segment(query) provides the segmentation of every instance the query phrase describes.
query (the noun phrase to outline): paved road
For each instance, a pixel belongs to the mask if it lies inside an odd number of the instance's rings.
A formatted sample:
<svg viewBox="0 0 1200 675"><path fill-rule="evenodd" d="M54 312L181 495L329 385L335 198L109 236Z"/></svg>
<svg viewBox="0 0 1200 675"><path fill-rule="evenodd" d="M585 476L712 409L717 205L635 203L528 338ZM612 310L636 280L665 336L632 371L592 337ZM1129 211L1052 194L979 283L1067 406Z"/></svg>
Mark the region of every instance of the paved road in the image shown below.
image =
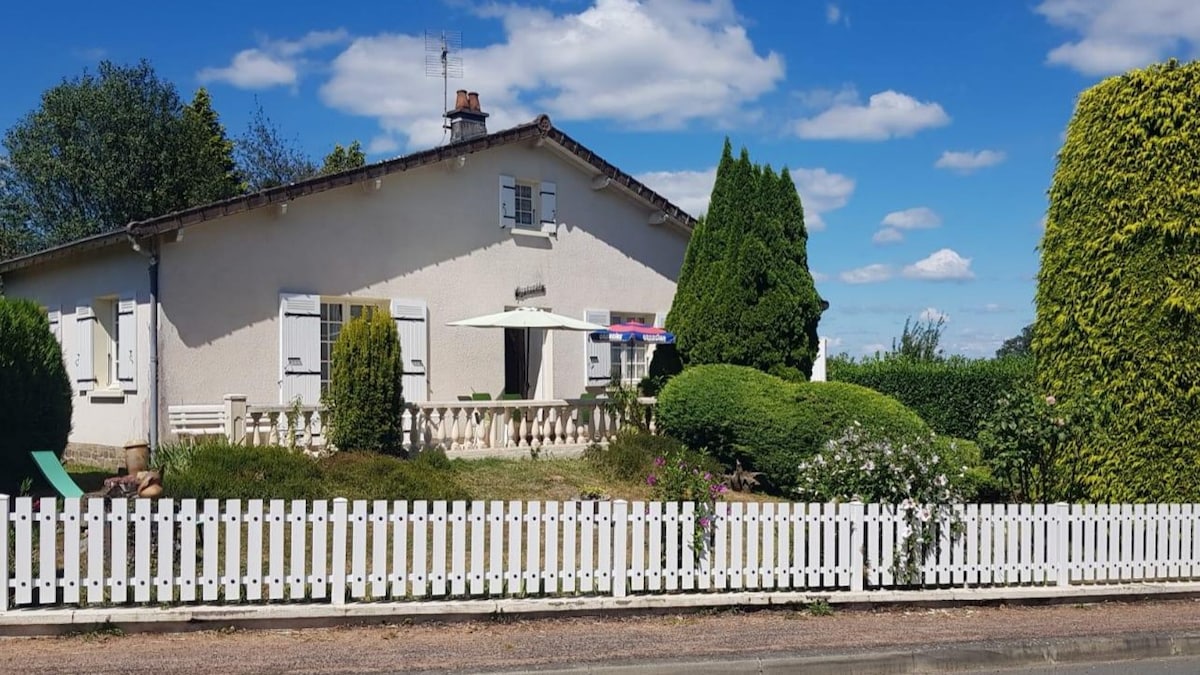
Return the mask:
<svg viewBox="0 0 1200 675"><path fill-rule="evenodd" d="M0 673L170 674L203 672L236 673L348 673L545 671L553 669L598 669L615 665L647 675L647 663L707 662L711 667L686 666L687 673L758 672L757 661L839 654L911 653L920 650L952 651L964 642L985 658L976 668L997 667L1005 664L986 658L1016 641L1033 644L1039 659L1043 646L1091 640L1106 643L1108 636L1123 635L1122 642L1159 644L1173 636L1190 636L1191 644L1200 645L1200 600L1060 606L838 611L828 617L787 609L737 613L456 623L265 631L208 631L184 634L112 636L98 633L62 638L0 638ZM1155 672L1116 665L1110 672ZM721 665L742 662L747 669L723 669Z"/></svg>

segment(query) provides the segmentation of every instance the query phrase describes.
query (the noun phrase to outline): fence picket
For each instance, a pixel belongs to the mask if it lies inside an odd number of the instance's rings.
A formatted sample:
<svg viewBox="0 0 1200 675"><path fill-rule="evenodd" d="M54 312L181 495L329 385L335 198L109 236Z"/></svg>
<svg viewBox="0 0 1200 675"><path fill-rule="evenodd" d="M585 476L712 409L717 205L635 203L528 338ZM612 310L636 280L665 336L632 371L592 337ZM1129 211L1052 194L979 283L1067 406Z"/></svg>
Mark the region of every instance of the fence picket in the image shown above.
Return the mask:
<svg viewBox="0 0 1200 675"><path fill-rule="evenodd" d="M774 518L775 523L776 541L775 580L777 588L784 589L791 588L790 535L790 505L786 503L776 504L776 512Z"/></svg>
<svg viewBox="0 0 1200 675"><path fill-rule="evenodd" d="M241 514L241 502L237 500L226 500L224 517L225 529L225 557L223 583L224 587L224 598L228 601L238 601L243 584L242 567L241 540L242 519Z"/></svg>
<svg viewBox="0 0 1200 675"><path fill-rule="evenodd" d="M54 603L57 595L57 501L54 497L39 498L36 518L39 524L39 559L37 585L39 602L43 604Z"/></svg>
<svg viewBox="0 0 1200 675"><path fill-rule="evenodd" d="M427 594L427 547L428 533L427 529L428 511L428 502L421 500L412 502L412 510L410 521L412 526L411 591L414 599L424 599Z"/></svg>
<svg viewBox="0 0 1200 675"><path fill-rule="evenodd" d="M505 573L506 588L504 594L508 596L519 596L523 594L522 581L522 502L513 500L509 502L506 515L508 523L507 554Z"/></svg>
<svg viewBox="0 0 1200 675"><path fill-rule="evenodd" d="M310 575L309 579L310 589L312 599L322 599L326 597L328 582L326 571L327 567L328 545L327 539L328 531L328 502L324 500L318 500L313 502L309 518L312 525Z"/></svg>
<svg viewBox="0 0 1200 675"><path fill-rule="evenodd" d="M879 553L879 587L889 587L893 584L894 576L896 514L897 507L893 505L885 505L880 508L879 524L881 541Z"/></svg>
<svg viewBox="0 0 1200 675"><path fill-rule="evenodd" d="M629 503L623 500L618 500L613 504L611 521L613 525L611 539L613 543L611 576L613 596L618 598L625 597L628 592L629 570L627 553L628 549Z"/></svg>
<svg viewBox="0 0 1200 675"><path fill-rule="evenodd" d="M1182 504L1170 504L1168 508L1167 520L1168 524L1167 537L1167 562L1164 575L1168 580L1177 580L1181 579L1180 564L1182 560L1181 551L1183 539L1182 524Z"/></svg>
<svg viewBox="0 0 1200 675"><path fill-rule="evenodd" d="M246 599L250 601L257 601L262 598L264 581L263 572L263 553L264 503L260 498L248 501L244 519L246 526L246 574L244 583Z"/></svg>
<svg viewBox="0 0 1200 675"><path fill-rule="evenodd" d="M155 562L154 575L155 599L160 603L170 603L174 601L174 553L175 509L173 500L168 498L159 500L156 517L157 525L157 558Z"/></svg>
<svg viewBox="0 0 1200 675"><path fill-rule="evenodd" d="M348 501L343 498L336 498L333 503L331 549L332 547L330 586L331 603L335 606L339 606L345 603L347 587L346 561L348 513L347 512Z"/></svg>
<svg viewBox="0 0 1200 675"><path fill-rule="evenodd" d="M765 503L761 505L761 511L759 515L761 538L761 564L759 569L762 589L771 589L776 585L774 544L776 539L775 505L771 503Z"/></svg>
<svg viewBox="0 0 1200 675"><path fill-rule="evenodd" d="M744 555L743 582L746 588L755 589L760 588L760 580L759 555L761 543L759 521L759 503L746 503L743 515L743 519L745 531L743 551Z"/></svg>
<svg viewBox="0 0 1200 675"><path fill-rule="evenodd" d="M695 547L695 503L686 501L682 506L680 518L680 537L682 570L680 576L680 586L682 590L705 589L709 588L710 576L709 572L711 563L710 553L706 550L697 551Z"/></svg>
<svg viewBox="0 0 1200 675"><path fill-rule="evenodd" d="M431 594L434 598L446 598L447 566L447 504L443 500L432 503L432 512L430 516L432 531L432 563L429 575Z"/></svg>
<svg viewBox="0 0 1200 675"><path fill-rule="evenodd" d="M485 501L476 500L471 503L469 515L470 525L471 559L469 592L473 597L485 594L485 555L488 544L485 538L487 517Z"/></svg>
<svg viewBox="0 0 1200 675"><path fill-rule="evenodd" d="M579 501L568 501L563 504L560 519L562 530L562 557L559 578L561 589L564 594L571 595L578 591L578 571L583 568L576 565L576 557L579 529L579 521L578 517Z"/></svg>
<svg viewBox="0 0 1200 675"><path fill-rule="evenodd" d="M729 586L729 571L731 566L729 560L727 542L728 531L733 517L729 504L721 502L715 505L715 511L711 526L712 536L714 540L711 574L711 587L720 590L726 590Z"/></svg>
<svg viewBox="0 0 1200 675"><path fill-rule="evenodd" d="M679 554L680 550L680 525L679 502L672 501L664 504L662 519L663 543L665 566L661 573L663 589L669 592L677 591L680 586L682 568Z"/></svg>
<svg viewBox="0 0 1200 675"><path fill-rule="evenodd" d="M63 596L63 602L67 604L77 604L80 599L80 585L81 502L79 498L64 499L62 518L63 522L63 550L64 554L61 580ZM7 599L7 588L2 592ZM7 527L1 520L0 526ZM8 565L5 560L5 572Z"/></svg>
<svg viewBox="0 0 1200 675"><path fill-rule="evenodd" d="M293 600L306 599L307 578L306 571L308 522L307 503L302 500L293 500L288 518L290 522L290 566L288 578L289 587L288 592L289 598ZM226 547L231 544L227 540Z"/></svg>
<svg viewBox="0 0 1200 675"><path fill-rule="evenodd" d="M16 605L32 604L34 546L33 545L32 526L33 521L32 498L19 496L15 501L14 526L15 537L14 556L14 576L12 583L15 589L14 600Z"/></svg>
<svg viewBox="0 0 1200 675"><path fill-rule="evenodd" d="M110 500L110 513L109 513L111 536L109 544L110 554L110 571L109 575L110 593L110 598L113 603L123 604L127 601L128 581L127 557L128 553L128 500L124 498Z"/></svg>
<svg viewBox="0 0 1200 675"><path fill-rule="evenodd" d="M745 582L744 574L747 570L744 551L746 515L745 510L746 505L740 502L728 504L727 526L725 530L728 534L729 558L727 566L728 588L736 590L743 589Z"/></svg>
<svg viewBox="0 0 1200 675"><path fill-rule="evenodd" d="M286 523L285 502L280 499L269 500L268 511L266 518L268 533L268 557L267 580L268 598L272 600L280 600L284 598L285 567L285 535Z"/></svg>
<svg viewBox="0 0 1200 675"><path fill-rule="evenodd" d="M842 588L848 588L852 585L851 576L855 574L861 574L861 570L854 571L851 565L851 557L853 536L852 531L857 525L851 517L854 511L854 504L835 504L836 511L832 515L835 519L834 530L837 538L835 572L835 586Z"/></svg>
<svg viewBox="0 0 1200 675"><path fill-rule="evenodd" d="M526 503L525 528L526 540L525 549L526 557L525 561L523 578L525 595L541 595L540 575L541 565L540 551L541 531L541 503L534 501Z"/></svg>
<svg viewBox="0 0 1200 675"><path fill-rule="evenodd" d="M597 513L595 519L595 525L597 542L596 563L594 573L595 587L598 592L605 593L612 591L613 587L612 571L613 567L612 555L613 551L613 528L612 524L613 502L605 501L597 503Z"/></svg>
<svg viewBox="0 0 1200 675"><path fill-rule="evenodd" d="M409 581L410 560L408 547L409 537L409 526L411 519L409 512L409 504L407 500L401 500L393 502L390 520L392 532L392 551L391 594L394 599L401 600L407 597L410 588Z"/></svg>
<svg viewBox="0 0 1200 675"><path fill-rule="evenodd" d="M559 582L558 565L559 543L558 537L559 527L559 504L555 502L546 502L544 506L543 518L545 526L544 531L545 543L543 549L542 581L544 594L555 595L559 594Z"/></svg>
<svg viewBox="0 0 1200 675"><path fill-rule="evenodd" d="M497 596L503 595L506 582L503 563L504 545L504 527L506 516L503 501L492 501L490 507L489 516L490 530L489 540L488 595Z"/></svg>
<svg viewBox="0 0 1200 675"><path fill-rule="evenodd" d="M646 538L645 534L646 516L645 502L635 501L630 504L629 519L632 543L630 549L631 554L628 579L629 588L631 592L644 592L646 585L646 566L645 554Z"/></svg>
<svg viewBox="0 0 1200 675"><path fill-rule="evenodd" d="M16 549L15 544L11 539L10 529L11 517L10 513L11 499L7 494L0 494L0 613L7 612L9 608L9 596L12 582L10 565L10 544L14 544L12 549Z"/></svg>
<svg viewBox="0 0 1200 675"><path fill-rule="evenodd" d="M107 579L104 566L105 556L106 507L104 498L89 498L86 518L87 522L87 567L86 572L87 600L88 604L101 604L104 600Z"/></svg>
<svg viewBox="0 0 1200 675"><path fill-rule="evenodd" d="M466 552L467 506L464 501L456 501L451 504L449 520L452 530L451 569L450 576L451 587L450 591L453 596L460 597L466 595L466 575L467 556Z"/></svg>
<svg viewBox="0 0 1200 675"><path fill-rule="evenodd" d="M645 567L646 586L649 591L656 592L663 590L664 574L664 522L663 511L664 503L655 501L647 503L648 551Z"/></svg>

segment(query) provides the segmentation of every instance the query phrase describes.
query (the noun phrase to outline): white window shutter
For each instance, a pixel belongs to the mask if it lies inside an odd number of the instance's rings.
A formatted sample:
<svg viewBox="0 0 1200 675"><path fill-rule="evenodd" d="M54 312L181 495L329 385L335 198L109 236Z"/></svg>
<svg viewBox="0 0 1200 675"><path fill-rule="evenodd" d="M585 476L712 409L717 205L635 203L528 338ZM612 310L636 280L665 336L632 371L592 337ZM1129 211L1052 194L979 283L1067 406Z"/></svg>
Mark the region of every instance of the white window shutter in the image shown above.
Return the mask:
<svg viewBox="0 0 1200 675"><path fill-rule="evenodd" d="M610 381L612 368L611 359L611 346L609 342L596 342L592 340L590 334L586 334L585 339L586 382L587 386L606 385ZM584 319L589 322L605 326L610 324L610 312L606 310L585 310Z"/></svg>
<svg viewBox="0 0 1200 675"><path fill-rule="evenodd" d="M283 293L280 298L280 404L290 404L298 398L303 405L317 405L320 400L320 299L319 295Z"/></svg>
<svg viewBox="0 0 1200 675"><path fill-rule="evenodd" d="M544 232L553 233L557 231L556 186L555 182L543 181L540 185L540 216L541 230Z"/></svg>
<svg viewBox="0 0 1200 675"><path fill-rule="evenodd" d="M61 328L61 322L62 313L60 309L53 309L47 311L47 317L51 333L59 343L61 348L63 340Z"/></svg>
<svg viewBox="0 0 1200 675"><path fill-rule="evenodd" d="M84 392L91 391L95 386L97 382L94 369L94 336L96 324L96 316L94 310L90 304L81 304L76 307L75 313L76 333L73 372L77 391Z"/></svg>
<svg viewBox="0 0 1200 675"><path fill-rule="evenodd" d="M516 181L514 177L506 175L499 175L499 227L511 229L516 225Z"/></svg>
<svg viewBox="0 0 1200 675"><path fill-rule="evenodd" d="M665 328L665 322L668 312L665 310L657 312L654 317L654 327Z"/></svg>
<svg viewBox="0 0 1200 675"><path fill-rule="evenodd" d="M117 314L117 325L118 342L114 347L116 352L117 366L117 377L123 391L132 393L137 391L136 357L137 333L136 311L137 303L135 298L126 298L118 301Z"/></svg>
<svg viewBox="0 0 1200 675"><path fill-rule="evenodd" d="M392 299L391 304L391 314L396 324L401 346L401 355L403 364L402 388L405 401L416 402L429 400L428 391L428 307L425 301L417 299Z"/></svg>

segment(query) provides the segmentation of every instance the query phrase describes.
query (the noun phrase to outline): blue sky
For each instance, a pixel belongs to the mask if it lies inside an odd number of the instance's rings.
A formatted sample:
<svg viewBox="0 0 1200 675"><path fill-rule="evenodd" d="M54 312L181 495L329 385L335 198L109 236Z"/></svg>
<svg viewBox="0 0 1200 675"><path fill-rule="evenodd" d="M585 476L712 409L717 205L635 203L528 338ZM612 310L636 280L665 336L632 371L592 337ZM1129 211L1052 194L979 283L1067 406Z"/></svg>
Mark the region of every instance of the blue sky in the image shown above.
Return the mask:
<svg viewBox="0 0 1200 675"><path fill-rule="evenodd" d="M0 127L7 128L36 105L42 91L104 58L127 64L145 57L186 96L206 85L231 134L242 132L258 98L271 118L315 157L339 143L360 139L376 160L441 143L442 83L425 75L425 30L460 31L465 76L450 85L479 91L493 131L548 112L557 126L693 212L703 211L724 136L749 149L752 159L794 171L810 227L809 260L821 293L832 305L819 328L838 352L860 355L888 347L907 317L946 317L943 345L948 352L985 357L1032 319L1038 242L1056 152L1078 93L1105 76L1172 56L1192 59L1200 32L1200 4L1192 0L1034 0L1008 2L904 1L601 0L390 2L125 2L113 10L100 3L65 0L52 6L18 2L0 25Z"/></svg>

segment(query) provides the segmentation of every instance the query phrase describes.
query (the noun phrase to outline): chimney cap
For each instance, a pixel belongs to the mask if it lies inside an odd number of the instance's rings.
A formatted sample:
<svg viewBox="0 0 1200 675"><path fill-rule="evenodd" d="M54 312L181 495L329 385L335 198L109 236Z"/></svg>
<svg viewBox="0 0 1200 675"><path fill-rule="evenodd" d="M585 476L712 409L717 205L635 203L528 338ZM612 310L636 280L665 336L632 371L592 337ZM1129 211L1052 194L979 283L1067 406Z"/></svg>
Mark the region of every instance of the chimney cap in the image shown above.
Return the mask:
<svg viewBox="0 0 1200 675"><path fill-rule="evenodd" d="M479 96L478 92L468 92L468 101L469 109L474 112L481 112Z"/></svg>

